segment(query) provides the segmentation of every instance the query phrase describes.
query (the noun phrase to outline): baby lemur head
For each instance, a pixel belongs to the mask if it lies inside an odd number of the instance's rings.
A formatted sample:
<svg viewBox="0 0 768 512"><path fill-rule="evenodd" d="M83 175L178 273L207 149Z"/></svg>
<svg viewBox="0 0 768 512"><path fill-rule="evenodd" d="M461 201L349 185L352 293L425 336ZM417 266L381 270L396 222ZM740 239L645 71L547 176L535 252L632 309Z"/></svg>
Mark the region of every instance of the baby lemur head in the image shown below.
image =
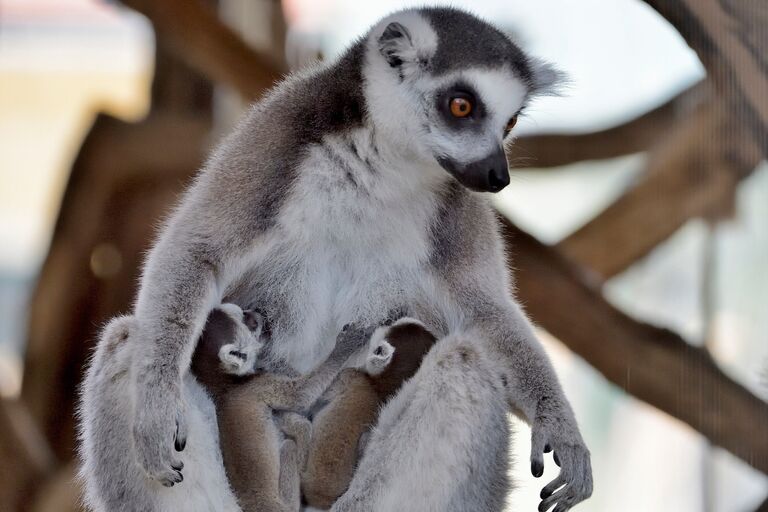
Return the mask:
<svg viewBox="0 0 768 512"><path fill-rule="evenodd" d="M198 381L205 385L213 392L254 371L257 357L264 346L265 321L261 314L253 310L244 310L233 304L225 303L216 307L210 312L193 356L191 369Z"/></svg>
<svg viewBox="0 0 768 512"><path fill-rule="evenodd" d="M438 339L429 330L416 319L405 317L388 326L381 327L375 331L369 344L370 350L385 353L389 352L389 358L380 371L371 371L366 365L366 370L370 377L374 388L382 401L394 395L404 382L413 376L418 370L424 357Z"/></svg>
<svg viewBox="0 0 768 512"><path fill-rule="evenodd" d="M408 148L425 169L444 169L466 187L477 191L498 192L510 182L504 148L519 115L532 97L553 91L561 75L548 65L529 57L506 35L485 21L459 9L441 7L408 9L390 15L374 27L365 39L365 64L363 71L367 112L377 129L395 139L394 146Z"/></svg>

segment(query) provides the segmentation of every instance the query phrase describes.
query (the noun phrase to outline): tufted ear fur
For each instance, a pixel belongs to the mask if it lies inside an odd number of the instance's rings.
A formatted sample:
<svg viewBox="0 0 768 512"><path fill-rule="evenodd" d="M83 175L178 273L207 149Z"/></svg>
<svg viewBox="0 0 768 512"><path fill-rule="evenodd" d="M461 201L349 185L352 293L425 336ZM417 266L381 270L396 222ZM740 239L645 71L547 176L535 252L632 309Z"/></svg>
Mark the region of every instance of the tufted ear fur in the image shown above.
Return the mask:
<svg viewBox="0 0 768 512"><path fill-rule="evenodd" d="M415 62L417 59L417 53L410 34L404 25L396 22L393 22L388 24L378 40L379 47L379 51L389 64L393 68L399 67L408 62Z"/></svg>
<svg viewBox="0 0 768 512"><path fill-rule="evenodd" d="M537 96L560 96L568 85L569 81L567 74L558 69L548 62L533 57L529 62L532 73L532 95Z"/></svg>

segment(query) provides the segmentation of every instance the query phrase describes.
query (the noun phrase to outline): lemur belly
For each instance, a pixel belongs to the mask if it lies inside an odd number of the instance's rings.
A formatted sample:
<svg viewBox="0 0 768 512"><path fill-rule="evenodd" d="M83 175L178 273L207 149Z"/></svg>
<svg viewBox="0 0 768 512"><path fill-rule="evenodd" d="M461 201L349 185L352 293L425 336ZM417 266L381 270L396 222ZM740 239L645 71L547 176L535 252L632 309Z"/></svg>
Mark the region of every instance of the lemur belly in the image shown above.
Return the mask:
<svg viewBox="0 0 768 512"><path fill-rule="evenodd" d="M260 244L270 248L248 264L249 271L232 286L227 299L246 307L255 307L264 312L269 322L276 354L284 358L299 371L305 372L316 366L331 352L336 335L345 323L356 321L379 322L391 309L410 304L418 296L423 296L423 267L429 253L429 224L435 207L428 198L419 198L407 191L378 190L375 176L361 177L360 173L372 171L353 168L338 170L339 161L330 161L326 146L318 146L309 156L275 227ZM347 170L355 175L347 177Z"/></svg>

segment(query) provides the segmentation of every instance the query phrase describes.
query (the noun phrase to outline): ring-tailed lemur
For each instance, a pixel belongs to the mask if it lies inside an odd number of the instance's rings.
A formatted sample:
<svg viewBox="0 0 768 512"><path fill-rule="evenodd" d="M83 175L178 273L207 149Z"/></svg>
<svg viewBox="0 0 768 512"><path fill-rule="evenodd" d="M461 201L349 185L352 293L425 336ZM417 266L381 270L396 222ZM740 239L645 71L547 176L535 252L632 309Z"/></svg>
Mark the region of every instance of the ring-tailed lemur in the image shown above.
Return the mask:
<svg viewBox="0 0 768 512"><path fill-rule="evenodd" d="M207 451L212 441L202 439L213 408L188 407L193 393L183 384L195 344L209 311L220 302L233 302L246 309L258 304L270 320L275 351L301 372L314 368L331 350L335 334L345 323L376 324L391 308L407 305L411 314L441 336L465 330L476 333L490 359L504 363L508 377L507 402L532 425L532 473L542 475L544 447L554 449L562 466L559 479L545 488L546 502L562 512L591 495L592 486L590 458L559 382L524 313L512 297L496 218L483 191L496 192L510 181L502 146L518 115L533 96L547 92L559 76L547 66L528 57L500 31L470 14L451 8L425 8L400 11L382 20L335 61L289 77L252 108L234 132L218 147L165 226L146 262L135 310L136 332L130 336L133 386L130 395L135 412L130 422L136 458L149 479L171 485L179 480L174 444L183 448L188 437ZM86 460L91 450L105 449L100 442L113 426L108 419L83 426ZM103 407L102 396L85 397L83 410ZM92 477L102 482L122 475L107 468ZM105 371L96 357L94 373ZM217 455L206 453L213 466Z"/></svg>

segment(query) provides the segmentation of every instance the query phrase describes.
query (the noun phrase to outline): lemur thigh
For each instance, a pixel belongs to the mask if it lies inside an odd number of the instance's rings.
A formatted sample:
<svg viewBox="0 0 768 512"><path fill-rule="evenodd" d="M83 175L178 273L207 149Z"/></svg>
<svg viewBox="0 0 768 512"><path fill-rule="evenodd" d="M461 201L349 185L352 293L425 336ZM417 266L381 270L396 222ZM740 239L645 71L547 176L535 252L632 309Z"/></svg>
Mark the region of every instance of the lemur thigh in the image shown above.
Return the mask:
<svg viewBox="0 0 768 512"><path fill-rule="evenodd" d="M130 431L133 405L132 380L131 376L134 351L141 349L132 342L137 322L132 316L114 318L103 331L83 383L80 405L80 457L82 461L80 476L84 484L84 503L87 509L94 512L164 512L178 510L193 512L208 512L212 510L240 511L227 481L218 445L218 435L213 404L199 384L190 376L185 377L183 383L188 404L190 437L195 443L184 452L186 467L184 479L188 486L167 488L146 476L137 460Z"/></svg>
<svg viewBox="0 0 768 512"><path fill-rule="evenodd" d="M423 358L437 339L418 321L404 317L390 326L378 328L371 341L372 347L389 345L395 349L390 362L377 370L366 365L367 373L352 369L344 370L323 397L330 402L316 414L312 422L313 431L311 447L307 465L302 477L302 489L307 503L315 508L327 509L346 491L352 479L360 455L361 438L375 423L381 406L400 389L402 384L416 373Z"/></svg>
<svg viewBox="0 0 768 512"><path fill-rule="evenodd" d="M509 435L501 370L486 356L480 344L468 335L452 335L438 342L424 359L417 373L382 410L349 489L332 507L333 512L369 511L386 512L432 512L454 511L500 512L503 508L509 485L507 476Z"/></svg>

